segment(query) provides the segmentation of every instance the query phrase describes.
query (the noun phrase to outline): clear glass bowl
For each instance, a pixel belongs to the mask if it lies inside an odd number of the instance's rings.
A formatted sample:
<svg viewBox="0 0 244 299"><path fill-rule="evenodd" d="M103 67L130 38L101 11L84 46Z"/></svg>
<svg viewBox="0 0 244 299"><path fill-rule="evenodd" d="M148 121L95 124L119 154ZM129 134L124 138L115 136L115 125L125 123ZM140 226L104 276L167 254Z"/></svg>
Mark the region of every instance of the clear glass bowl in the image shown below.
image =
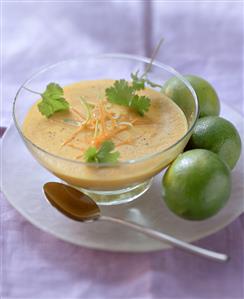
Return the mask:
<svg viewBox="0 0 244 299"><path fill-rule="evenodd" d="M175 75L189 90L192 96L192 103L189 105L182 104L181 108L185 115L188 123L188 130L185 135L167 149L133 160L122 161L115 165L109 163L96 165L79 161L63 158L50 153L37 146L24 136L21 128L25 117L28 111L39 97L27 90L29 89L42 92L50 82L56 82L63 86L83 80L108 79L120 79L122 78L130 80L130 73L139 70L143 71L151 61L148 58L124 54L104 54L95 56L84 56L60 62L44 68L23 83L16 95L13 106L13 116L15 124L22 139L33 156L38 162L57 177L69 184L81 190L85 193L89 195L100 204L111 205L123 203L131 201L135 199L145 192L150 186L153 177L163 169L182 152L189 139L198 116L198 103L196 95L190 84L177 72L172 68L157 61L153 62L151 70L147 76L150 80L159 84L163 85L165 81Z"/></svg>

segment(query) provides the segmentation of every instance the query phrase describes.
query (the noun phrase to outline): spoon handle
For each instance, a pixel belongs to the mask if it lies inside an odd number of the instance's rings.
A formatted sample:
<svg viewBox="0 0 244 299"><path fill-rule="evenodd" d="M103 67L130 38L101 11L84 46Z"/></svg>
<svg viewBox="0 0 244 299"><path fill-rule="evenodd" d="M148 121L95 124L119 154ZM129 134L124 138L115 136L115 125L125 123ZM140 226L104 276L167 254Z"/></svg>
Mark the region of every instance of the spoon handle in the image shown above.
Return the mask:
<svg viewBox="0 0 244 299"><path fill-rule="evenodd" d="M227 255L220 253L208 250L191 244L180 240L171 236L155 230L142 226L138 224L117 218L112 217L108 216L101 216L100 215L99 220L109 221L115 223L121 224L130 228L134 229L134 230L144 234L157 240L162 241L180 249L187 251L206 258L220 262L225 262L229 259Z"/></svg>

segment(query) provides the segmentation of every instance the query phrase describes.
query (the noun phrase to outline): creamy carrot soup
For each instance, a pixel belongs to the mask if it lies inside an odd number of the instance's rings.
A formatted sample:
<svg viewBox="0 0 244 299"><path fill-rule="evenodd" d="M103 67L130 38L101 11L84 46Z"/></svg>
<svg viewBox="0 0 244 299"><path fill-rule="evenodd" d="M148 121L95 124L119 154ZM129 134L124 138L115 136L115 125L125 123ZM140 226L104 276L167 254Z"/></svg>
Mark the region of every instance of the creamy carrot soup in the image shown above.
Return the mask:
<svg viewBox="0 0 244 299"><path fill-rule="evenodd" d="M58 177L70 184L82 188L94 190L116 190L144 182L159 172L165 167L182 151L187 140L181 142L169 150L157 155L153 155L173 145L186 133L188 125L184 114L178 106L168 97L150 88L146 88L137 92L138 95L150 98L150 107L142 116L128 107L122 106L109 102L106 97L105 90L113 85L115 81L111 80L81 81L63 88L64 97L69 104L69 110L55 113L48 118L41 114L38 107L39 100L32 106L27 114L22 127L23 134L34 144L47 152L55 155L50 155L27 143L30 150L40 163ZM107 139L114 144L114 151L119 152L118 163L111 167L91 167L91 164L81 163L86 161L85 153L90 148L99 149ZM139 162L132 163L122 162L139 158ZM152 158L144 159L152 155Z"/></svg>
<svg viewBox="0 0 244 299"><path fill-rule="evenodd" d="M183 112L171 99L156 91L148 88L137 93L147 96L151 99L150 109L143 117L134 112L129 108L109 103L105 100L105 89L109 87L113 84L114 80L94 80L92 81L83 81L64 87L64 97L69 103L71 108L65 112L59 112L49 118L44 117L39 111L37 105L38 101L31 107L23 123L23 132L25 136L38 146L46 151L61 157L82 161L84 160L84 153L89 146L99 147L103 141L108 139L113 141L115 148L120 154L119 161L135 159L161 151L169 147L182 137L187 132L187 122ZM80 98L85 98L90 108L90 118L85 126L80 126L87 120L87 112Z"/></svg>

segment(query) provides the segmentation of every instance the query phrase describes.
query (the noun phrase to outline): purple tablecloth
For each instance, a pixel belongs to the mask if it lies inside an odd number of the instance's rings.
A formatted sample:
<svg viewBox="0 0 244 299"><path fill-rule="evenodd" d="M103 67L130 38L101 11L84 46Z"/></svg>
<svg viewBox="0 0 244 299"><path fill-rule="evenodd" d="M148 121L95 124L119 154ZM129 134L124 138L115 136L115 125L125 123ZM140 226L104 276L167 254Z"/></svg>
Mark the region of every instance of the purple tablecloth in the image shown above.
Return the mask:
<svg viewBox="0 0 244 299"><path fill-rule="evenodd" d="M158 57L162 61L173 66L183 73L194 73L204 77L214 84L222 101L240 111L243 104L243 65L243 3L227 2L171 1L142 1L120 2L111 1L67 2L56 1L27 3L7 1L3 3L3 104L1 126L8 126L11 118L11 103L17 88L22 81L42 65L73 56L85 53L108 52L125 52L149 55L160 37L164 36L165 42ZM82 248L59 240L34 227L15 211L1 195L0 201L1 217L0 253L1 271L0 296L4 299L20 298L25 299L114 299L118 298L137 299L181 298L188 299L236 299L243 298L244 266L244 214L235 220L232 224L215 234L198 242L201 246L224 252L231 256L229 264L217 264L173 249L152 253L131 254L113 253Z"/></svg>

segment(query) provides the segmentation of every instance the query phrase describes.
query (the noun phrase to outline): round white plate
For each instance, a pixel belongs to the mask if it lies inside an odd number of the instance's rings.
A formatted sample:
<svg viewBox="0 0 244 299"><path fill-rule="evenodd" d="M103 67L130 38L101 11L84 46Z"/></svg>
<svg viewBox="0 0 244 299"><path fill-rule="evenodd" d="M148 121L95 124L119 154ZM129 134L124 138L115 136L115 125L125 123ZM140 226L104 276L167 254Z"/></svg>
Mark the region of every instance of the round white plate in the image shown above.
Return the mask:
<svg viewBox="0 0 244 299"><path fill-rule="evenodd" d="M142 252L169 248L166 244L155 241L138 233L126 229L121 226L104 222L84 223L75 222L62 215L51 206L46 201L42 192L42 187L45 182L57 180L54 176L41 167L32 157L25 147L13 125L12 125L4 135L1 146L3 175L1 188L7 199L15 209L21 213L27 220L41 229L57 237L66 241L91 248L101 249L113 251ZM132 203L113 207L101 207L104 214L125 218L143 225L157 229L187 241L194 241L218 231L227 225L240 215L244 210L243 187L243 154L241 159L231 175L233 180L231 197L227 205L215 216L208 220L197 222L193 222L180 219L171 213L165 205L161 193L161 185L162 173L155 178L152 187L143 196ZM222 109L221 114L235 124L238 129L241 136L243 136L243 117L226 105L222 105Z"/></svg>

